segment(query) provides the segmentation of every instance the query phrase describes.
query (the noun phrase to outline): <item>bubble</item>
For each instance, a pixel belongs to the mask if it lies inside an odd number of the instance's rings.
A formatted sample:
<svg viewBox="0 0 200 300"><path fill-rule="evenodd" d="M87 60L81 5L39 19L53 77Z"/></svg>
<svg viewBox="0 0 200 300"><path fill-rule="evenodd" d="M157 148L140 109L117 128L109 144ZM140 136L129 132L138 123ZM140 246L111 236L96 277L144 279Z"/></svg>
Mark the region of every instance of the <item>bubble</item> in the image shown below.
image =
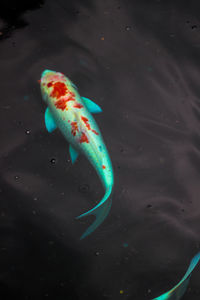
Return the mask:
<svg viewBox="0 0 200 300"><path fill-rule="evenodd" d="M15 180L18 180L20 177L17 175L14 176Z"/></svg>
<svg viewBox="0 0 200 300"><path fill-rule="evenodd" d="M131 26L126 26L125 29L126 31L130 31L131 30Z"/></svg>
<svg viewBox="0 0 200 300"><path fill-rule="evenodd" d="M99 250L98 252L97 250L95 253L96 256L99 256L100 254Z"/></svg>
<svg viewBox="0 0 200 300"><path fill-rule="evenodd" d="M51 164L55 164L56 163L56 159L54 158L53 158L50 160Z"/></svg>
<svg viewBox="0 0 200 300"><path fill-rule="evenodd" d="M26 130L25 132L28 136L29 135L31 131L30 130Z"/></svg>
<svg viewBox="0 0 200 300"><path fill-rule="evenodd" d="M84 184L79 186L79 191L82 193L87 193L89 190L89 185L88 184Z"/></svg>
<svg viewBox="0 0 200 300"><path fill-rule="evenodd" d="M149 204L145 207L150 208L152 208L152 206L153 205Z"/></svg>

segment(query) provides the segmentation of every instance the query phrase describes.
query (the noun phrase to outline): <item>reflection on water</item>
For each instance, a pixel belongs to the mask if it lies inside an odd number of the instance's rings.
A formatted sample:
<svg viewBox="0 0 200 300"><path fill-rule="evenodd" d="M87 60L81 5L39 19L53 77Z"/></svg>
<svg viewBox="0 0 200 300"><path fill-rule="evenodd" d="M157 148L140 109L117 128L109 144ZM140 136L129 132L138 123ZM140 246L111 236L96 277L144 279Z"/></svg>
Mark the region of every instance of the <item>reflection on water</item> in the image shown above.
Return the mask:
<svg viewBox="0 0 200 300"><path fill-rule="evenodd" d="M152 299L170 289L180 280L193 256L199 251L200 209L199 200L200 160L199 51L200 22L199 17L199 5L195 0L186 5L177 1L113 1L108 2L50 0L17 7L11 2L2 1L0 13L1 64L1 127L0 232L1 269L0 274L1 294L7 299L18 296L22 299L79 299ZM78 241L83 228L87 228L93 219L77 221L73 217L93 207L96 199L101 199L103 191L95 172L83 156L73 167L69 159L68 146L59 132L53 133L50 138L44 127L44 116L45 106L42 101L37 80L44 69L51 69L66 73L78 87L81 95L92 99L103 108L103 113L95 117L102 132L114 166L115 178L115 188L112 208L108 217L95 233L83 241ZM184 299L199 300L199 272L198 267L194 272Z"/></svg>

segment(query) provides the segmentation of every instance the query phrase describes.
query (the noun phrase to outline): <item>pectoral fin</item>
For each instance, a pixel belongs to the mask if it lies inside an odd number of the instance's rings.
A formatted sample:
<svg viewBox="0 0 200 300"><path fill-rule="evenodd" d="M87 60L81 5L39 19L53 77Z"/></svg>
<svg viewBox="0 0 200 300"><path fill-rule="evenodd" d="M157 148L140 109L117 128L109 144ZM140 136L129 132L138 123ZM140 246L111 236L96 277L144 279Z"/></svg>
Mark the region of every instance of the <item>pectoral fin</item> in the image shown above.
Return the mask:
<svg viewBox="0 0 200 300"><path fill-rule="evenodd" d="M88 110L92 113L98 113L102 112L102 109L99 107L101 106L99 106L91 100L87 98L83 97L82 98L82 99L84 103Z"/></svg>
<svg viewBox="0 0 200 300"><path fill-rule="evenodd" d="M49 109L48 107L45 112L45 123L47 131L51 133L52 132L57 128L57 126Z"/></svg>
<svg viewBox="0 0 200 300"><path fill-rule="evenodd" d="M76 160L79 154L75 148L73 148L73 147L70 143L69 148L70 156L72 163L73 164Z"/></svg>

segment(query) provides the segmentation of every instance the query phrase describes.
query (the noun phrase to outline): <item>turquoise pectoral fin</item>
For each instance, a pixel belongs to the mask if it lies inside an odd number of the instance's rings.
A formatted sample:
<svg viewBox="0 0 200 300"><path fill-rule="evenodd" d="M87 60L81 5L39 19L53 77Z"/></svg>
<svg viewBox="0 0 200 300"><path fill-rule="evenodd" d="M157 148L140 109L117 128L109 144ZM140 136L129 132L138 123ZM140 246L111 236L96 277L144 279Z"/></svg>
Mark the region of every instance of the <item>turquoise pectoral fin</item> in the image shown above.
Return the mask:
<svg viewBox="0 0 200 300"><path fill-rule="evenodd" d="M79 154L75 148L73 148L73 147L70 143L69 148L70 156L72 163L73 164L76 160Z"/></svg>
<svg viewBox="0 0 200 300"><path fill-rule="evenodd" d="M200 251L192 260L184 276L178 284L173 288L169 291L156 298L152 299L155 300L172 300L174 299L179 300L184 294L188 286L191 275L192 272L198 263L200 259Z"/></svg>
<svg viewBox="0 0 200 300"><path fill-rule="evenodd" d="M45 112L45 123L47 131L51 133L52 132L57 128L57 126L49 109L48 107Z"/></svg>
<svg viewBox="0 0 200 300"><path fill-rule="evenodd" d="M87 98L83 97L82 98L82 99L84 103L88 110L92 113L98 113L102 112L102 109L99 107L101 106L99 106L91 100Z"/></svg>

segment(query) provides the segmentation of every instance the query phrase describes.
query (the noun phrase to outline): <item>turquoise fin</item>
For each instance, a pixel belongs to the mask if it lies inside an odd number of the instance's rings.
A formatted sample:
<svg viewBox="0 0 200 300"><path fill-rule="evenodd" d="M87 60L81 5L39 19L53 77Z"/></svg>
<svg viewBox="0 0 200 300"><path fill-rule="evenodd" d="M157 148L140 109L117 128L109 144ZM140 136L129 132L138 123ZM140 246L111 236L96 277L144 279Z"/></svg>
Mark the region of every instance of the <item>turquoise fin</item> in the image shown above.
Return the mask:
<svg viewBox="0 0 200 300"><path fill-rule="evenodd" d="M112 191L112 187L110 187L106 192L103 198L98 205L97 205L92 209L85 213L81 215L76 218L77 219L91 215L97 216L96 217L96 219L88 228L83 234L80 239L83 239L90 234L104 221L108 214L110 210L112 203L111 193Z"/></svg>
<svg viewBox="0 0 200 300"><path fill-rule="evenodd" d="M79 154L75 148L73 148L73 147L70 143L69 148L70 156L72 163L73 164L76 160Z"/></svg>
<svg viewBox="0 0 200 300"><path fill-rule="evenodd" d="M191 275L192 272L198 263L200 259L200 251L191 261L189 266L184 276L178 284L173 288L169 291L158 297L153 299L154 300L172 300L174 299L179 300L184 294L188 286Z"/></svg>
<svg viewBox="0 0 200 300"><path fill-rule="evenodd" d="M102 111L103 110L99 107L101 106L99 106L91 100L87 98L83 97L81 97L85 105L89 111L89 112L94 113L101 113Z"/></svg>
<svg viewBox="0 0 200 300"><path fill-rule="evenodd" d="M45 112L45 123L47 131L51 133L52 132L57 128L57 126L50 111L48 107L47 108Z"/></svg>

